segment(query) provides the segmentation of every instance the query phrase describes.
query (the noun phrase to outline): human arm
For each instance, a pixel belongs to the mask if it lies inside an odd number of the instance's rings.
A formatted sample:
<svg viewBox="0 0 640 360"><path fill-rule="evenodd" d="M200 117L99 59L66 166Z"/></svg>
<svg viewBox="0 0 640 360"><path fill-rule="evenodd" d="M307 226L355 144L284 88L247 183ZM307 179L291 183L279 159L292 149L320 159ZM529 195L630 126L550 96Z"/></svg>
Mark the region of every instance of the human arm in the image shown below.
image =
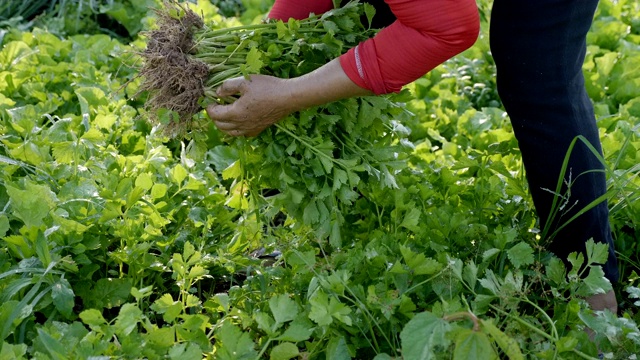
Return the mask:
<svg viewBox="0 0 640 360"><path fill-rule="evenodd" d="M399 91L402 86L420 77L441 63L472 45L476 41L479 25L478 13L474 0L431 0L427 1L403 0L386 0L398 20L373 37L308 76L288 80L256 75L248 79L232 79L221 88L220 96L241 95L233 105L213 105L207 109L210 116L222 130L232 135L256 135L266 127L291 113L311 106L318 105L348 97L370 94L380 94ZM303 4L319 4L326 0L289 0ZM305 8L291 17L308 16L309 8ZM279 0L275 5L286 3L288 0ZM287 15L279 14L280 19L287 19Z"/></svg>
<svg viewBox="0 0 640 360"><path fill-rule="evenodd" d="M337 58L312 72L296 78L284 79L262 75L253 75L246 79L242 77L227 80L217 91L217 95L221 97L241 95L236 101L227 105L210 105L207 109L207 113L221 131L233 136L256 136L267 127L290 114L300 110L346 98L358 96L371 95L372 92L357 85L345 74Z"/></svg>

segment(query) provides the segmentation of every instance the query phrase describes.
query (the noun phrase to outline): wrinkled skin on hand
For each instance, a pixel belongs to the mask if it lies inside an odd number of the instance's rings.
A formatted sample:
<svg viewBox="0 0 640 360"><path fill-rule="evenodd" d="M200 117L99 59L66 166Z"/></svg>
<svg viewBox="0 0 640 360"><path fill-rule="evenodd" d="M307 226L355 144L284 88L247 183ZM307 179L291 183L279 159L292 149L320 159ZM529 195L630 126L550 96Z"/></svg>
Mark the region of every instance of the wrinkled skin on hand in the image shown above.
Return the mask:
<svg viewBox="0 0 640 360"><path fill-rule="evenodd" d="M248 78L238 77L225 81L217 91L217 95L221 97L240 96L237 100L227 105L214 104L207 107L206 111L215 124L222 132L234 136L256 136L266 128L297 110L293 105L291 93L287 84L288 80L264 75L252 75Z"/></svg>
<svg viewBox="0 0 640 360"><path fill-rule="evenodd" d="M263 75L252 75L247 79L240 77L227 80L217 91L218 97L239 96L236 101L228 105L209 105L206 110L209 116L220 130L232 136L256 136L267 127L296 111L342 99L357 96L371 95L372 91L360 87L350 80L343 70L337 58L315 70L298 78L284 79Z"/></svg>

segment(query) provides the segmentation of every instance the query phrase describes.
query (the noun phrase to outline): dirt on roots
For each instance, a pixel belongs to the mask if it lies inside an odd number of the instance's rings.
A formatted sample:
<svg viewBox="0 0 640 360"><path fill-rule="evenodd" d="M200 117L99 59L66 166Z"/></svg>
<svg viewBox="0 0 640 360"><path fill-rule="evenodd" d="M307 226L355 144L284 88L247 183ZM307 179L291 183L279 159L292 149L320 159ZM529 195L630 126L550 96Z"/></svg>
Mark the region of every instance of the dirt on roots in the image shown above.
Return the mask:
<svg viewBox="0 0 640 360"><path fill-rule="evenodd" d="M202 108L198 102L204 94L204 85L209 73L208 65L190 56L194 51L193 35L196 30L205 26L202 18L188 8L173 1L164 1L164 8L155 10L158 17L158 28L145 33L148 40L146 49L140 54L144 62L139 71L139 76L143 78L139 91L148 91L149 95L145 106L149 110L151 122L159 123L158 113L159 109L166 109L176 112L169 124L165 124L169 133L189 127L193 115L199 112Z"/></svg>

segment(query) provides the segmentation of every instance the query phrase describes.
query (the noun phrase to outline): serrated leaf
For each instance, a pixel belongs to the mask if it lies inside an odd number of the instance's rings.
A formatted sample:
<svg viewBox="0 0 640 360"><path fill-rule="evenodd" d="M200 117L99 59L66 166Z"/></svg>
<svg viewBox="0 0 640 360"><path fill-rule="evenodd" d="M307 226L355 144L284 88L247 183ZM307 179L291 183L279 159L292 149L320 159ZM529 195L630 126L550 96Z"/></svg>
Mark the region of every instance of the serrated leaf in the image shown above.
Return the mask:
<svg viewBox="0 0 640 360"><path fill-rule="evenodd" d="M329 298L323 291L318 291L310 298L311 310L309 314L309 318L321 326L330 325L333 321L335 319L344 323L350 326L352 323L351 319L348 315L351 313L351 309L349 308L334 297Z"/></svg>
<svg viewBox="0 0 640 360"><path fill-rule="evenodd" d="M309 339L313 333L314 328L312 324L307 320L301 319L297 319L292 322L282 334L275 339L277 340L284 341L297 342L304 341Z"/></svg>
<svg viewBox="0 0 640 360"><path fill-rule="evenodd" d="M364 3L363 5L365 14L367 19L368 27L371 27L372 23L372 21L376 13L376 10L374 6L368 3Z"/></svg>
<svg viewBox="0 0 640 360"><path fill-rule="evenodd" d="M435 260L431 258L427 258L423 253L417 253L413 252L410 248L404 246L400 246L400 249L406 264L409 269L416 275L427 275L434 274L442 268L441 264Z"/></svg>
<svg viewBox="0 0 640 360"><path fill-rule="evenodd" d="M461 329L456 336L456 341L453 356L453 360L484 359L488 360L499 359L493 348L489 340L485 333L468 329Z"/></svg>
<svg viewBox="0 0 640 360"><path fill-rule="evenodd" d="M183 343L175 344L170 350L168 354L171 360L201 360L203 357L202 353L202 349L195 343L190 342L188 343Z"/></svg>
<svg viewBox="0 0 640 360"><path fill-rule="evenodd" d="M500 291L501 285L492 270L488 269L485 273L485 277L484 278L479 280L480 284L485 288L495 295L500 295Z"/></svg>
<svg viewBox="0 0 640 360"><path fill-rule="evenodd" d="M271 351L270 356L270 360L288 360L298 356L299 355L299 351L296 345L292 343L288 342L284 342L275 346Z"/></svg>
<svg viewBox="0 0 640 360"><path fill-rule="evenodd" d="M246 76L246 74L259 73L265 63L261 60L262 56L261 52L255 47L252 47L247 55L245 62L244 72Z"/></svg>
<svg viewBox="0 0 640 360"><path fill-rule="evenodd" d="M400 225L402 227L404 227L414 232L418 232L419 231L419 227L418 226L421 213L421 212L418 208L414 207L413 207L408 211L410 212L406 213Z"/></svg>
<svg viewBox="0 0 640 360"><path fill-rule="evenodd" d="M236 326L227 321L216 331L216 337L221 343L221 345L216 344L216 358L222 360L254 360L258 354L255 350L255 345L251 339L250 334L242 331Z"/></svg>
<svg viewBox="0 0 640 360"><path fill-rule="evenodd" d="M566 282L566 278L565 276L566 272L564 263L560 259L553 257L549 262L549 263L546 267L546 273L548 277L553 283L558 284L562 284Z"/></svg>
<svg viewBox="0 0 640 360"><path fill-rule="evenodd" d="M567 259L572 266L569 272L569 276L574 276L578 274L578 272L581 268L584 262L584 257L582 253L574 252L573 252L568 255Z"/></svg>
<svg viewBox="0 0 640 360"><path fill-rule="evenodd" d="M481 320L483 328L491 337L498 345L500 348L509 359L510 360L524 360L524 357L516 340L510 337L503 332L495 326L491 320Z"/></svg>
<svg viewBox="0 0 640 360"><path fill-rule="evenodd" d="M7 193L12 200L11 205L14 215L24 222L26 226L38 227L44 225L43 220L56 205L57 201L56 195L46 186L36 184L26 179L23 190L8 182L5 183Z"/></svg>
<svg viewBox="0 0 640 360"><path fill-rule="evenodd" d="M76 143L69 141L62 141L64 142L59 142L52 144L52 154L54 158L58 163L65 164L70 164L74 162L77 149Z"/></svg>
<svg viewBox="0 0 640 360"><path fill-rule="evenodd" d="M226 168L222 171L222 176L225 180L238 178L242 176L242 167L240 161L235 161L232 163Z"/></svg>
<svg viewBox="0 0 640 360"><path fill-rule="evenodd" d="M609 280L605 277L604 272L600 266L591 266L589 269L589 273L586 278L583 279L581 285L575 293L580 296L589 296L597 294L603 294L613 289Z"/></svg>
<svg viewBox="0 0 640 360"><path fill-rule="evenodd" d="M449 342L447 334L451 329L450 324L443 319L429 312L422 312L414 316L405 326L400 335L402 352L404 360L426 360L435 359L437 349L442 349L449 346Z"/></svg>
<svg viewBox="0 0 640 360"><path fill-rule="evenodd" d="M130 294L131 286L129 279L121 279L101 278L89 289L79 289L77 292L83 300L86 306L97 308L101 308L105 307L110 309L122 305L127 300Z"/></svg>
<svg viewBox="0 0 640 360"><path fill-rule="evenodd" d="M158 299L149 307L158 314L162 314L165 321L171 323L184 311L182 303L178 301L174 301L171 294L165 294Z"/></svg>
<svg viewBox="0 0 640 360"><path fill-rule="evenodd" d="M477 280L478 269L475 263L471 260L464 266L464 267L462 275L462 279L468 284L471 289L474 289L476 284Z"/></svg>
<svg viewBox="0 0 640 360"><path fill-rule="evenodd" d="M605 243L594 243L593 239L589 239L586 243L587 258L588 263L605 264L608 258L608 245Z"/></svg>
<svg viewBox="0 0 640 360"><path fill-rule="evenodd" d="M123 336L129 335L136 328L137 324L141 321L143 316L142 311L138 308L136 304L127 303L122 306L114 324L114 328L117 333Z"/></svg>
<svg viewBox="0 0 640 360"><path fill-rule="evenodd" d="M512 264L517 268L528 265L532 264L534 261L533 250L530 245L524 242L521 242L507 250L507 255Z"/></svg>
<svg viewBox="0 0 640 360"><path fill-rule="evenodd" d="M282 324L295 319L298 313L298 307L296 303L286 294L282 294L272 297L269 301L269 306L276 322Z"/></svg>
<svg viewBox="0 0 640 360"><path fill-rule="evenodd" d="M303 214L303 219L304 223L309 225L318 223L320 220L320 214L318 208L316 204L316 201L310 201L304 209Z"/></svg>

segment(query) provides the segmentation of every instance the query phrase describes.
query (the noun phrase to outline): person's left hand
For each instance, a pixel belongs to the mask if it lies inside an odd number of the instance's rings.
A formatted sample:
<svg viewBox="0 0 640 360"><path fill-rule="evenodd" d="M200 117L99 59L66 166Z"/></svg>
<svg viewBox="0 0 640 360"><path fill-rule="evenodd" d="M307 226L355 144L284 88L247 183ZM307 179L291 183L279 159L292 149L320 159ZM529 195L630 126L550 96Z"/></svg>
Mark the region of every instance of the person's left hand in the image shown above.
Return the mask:
<svg viewBox="0 0 640 360"><path fill-rule="evenodd" d="M221 97L240 95L240 97L232 103L227 105L212 104L207 107L206 111L217 127L223 132L233 136L256 136L269 126L297 110L293 105L291 93L287 85L287 80L265 75L252 75L247 79L243 77L233 78L226 81L218 88L217 95Z"/></svg>

